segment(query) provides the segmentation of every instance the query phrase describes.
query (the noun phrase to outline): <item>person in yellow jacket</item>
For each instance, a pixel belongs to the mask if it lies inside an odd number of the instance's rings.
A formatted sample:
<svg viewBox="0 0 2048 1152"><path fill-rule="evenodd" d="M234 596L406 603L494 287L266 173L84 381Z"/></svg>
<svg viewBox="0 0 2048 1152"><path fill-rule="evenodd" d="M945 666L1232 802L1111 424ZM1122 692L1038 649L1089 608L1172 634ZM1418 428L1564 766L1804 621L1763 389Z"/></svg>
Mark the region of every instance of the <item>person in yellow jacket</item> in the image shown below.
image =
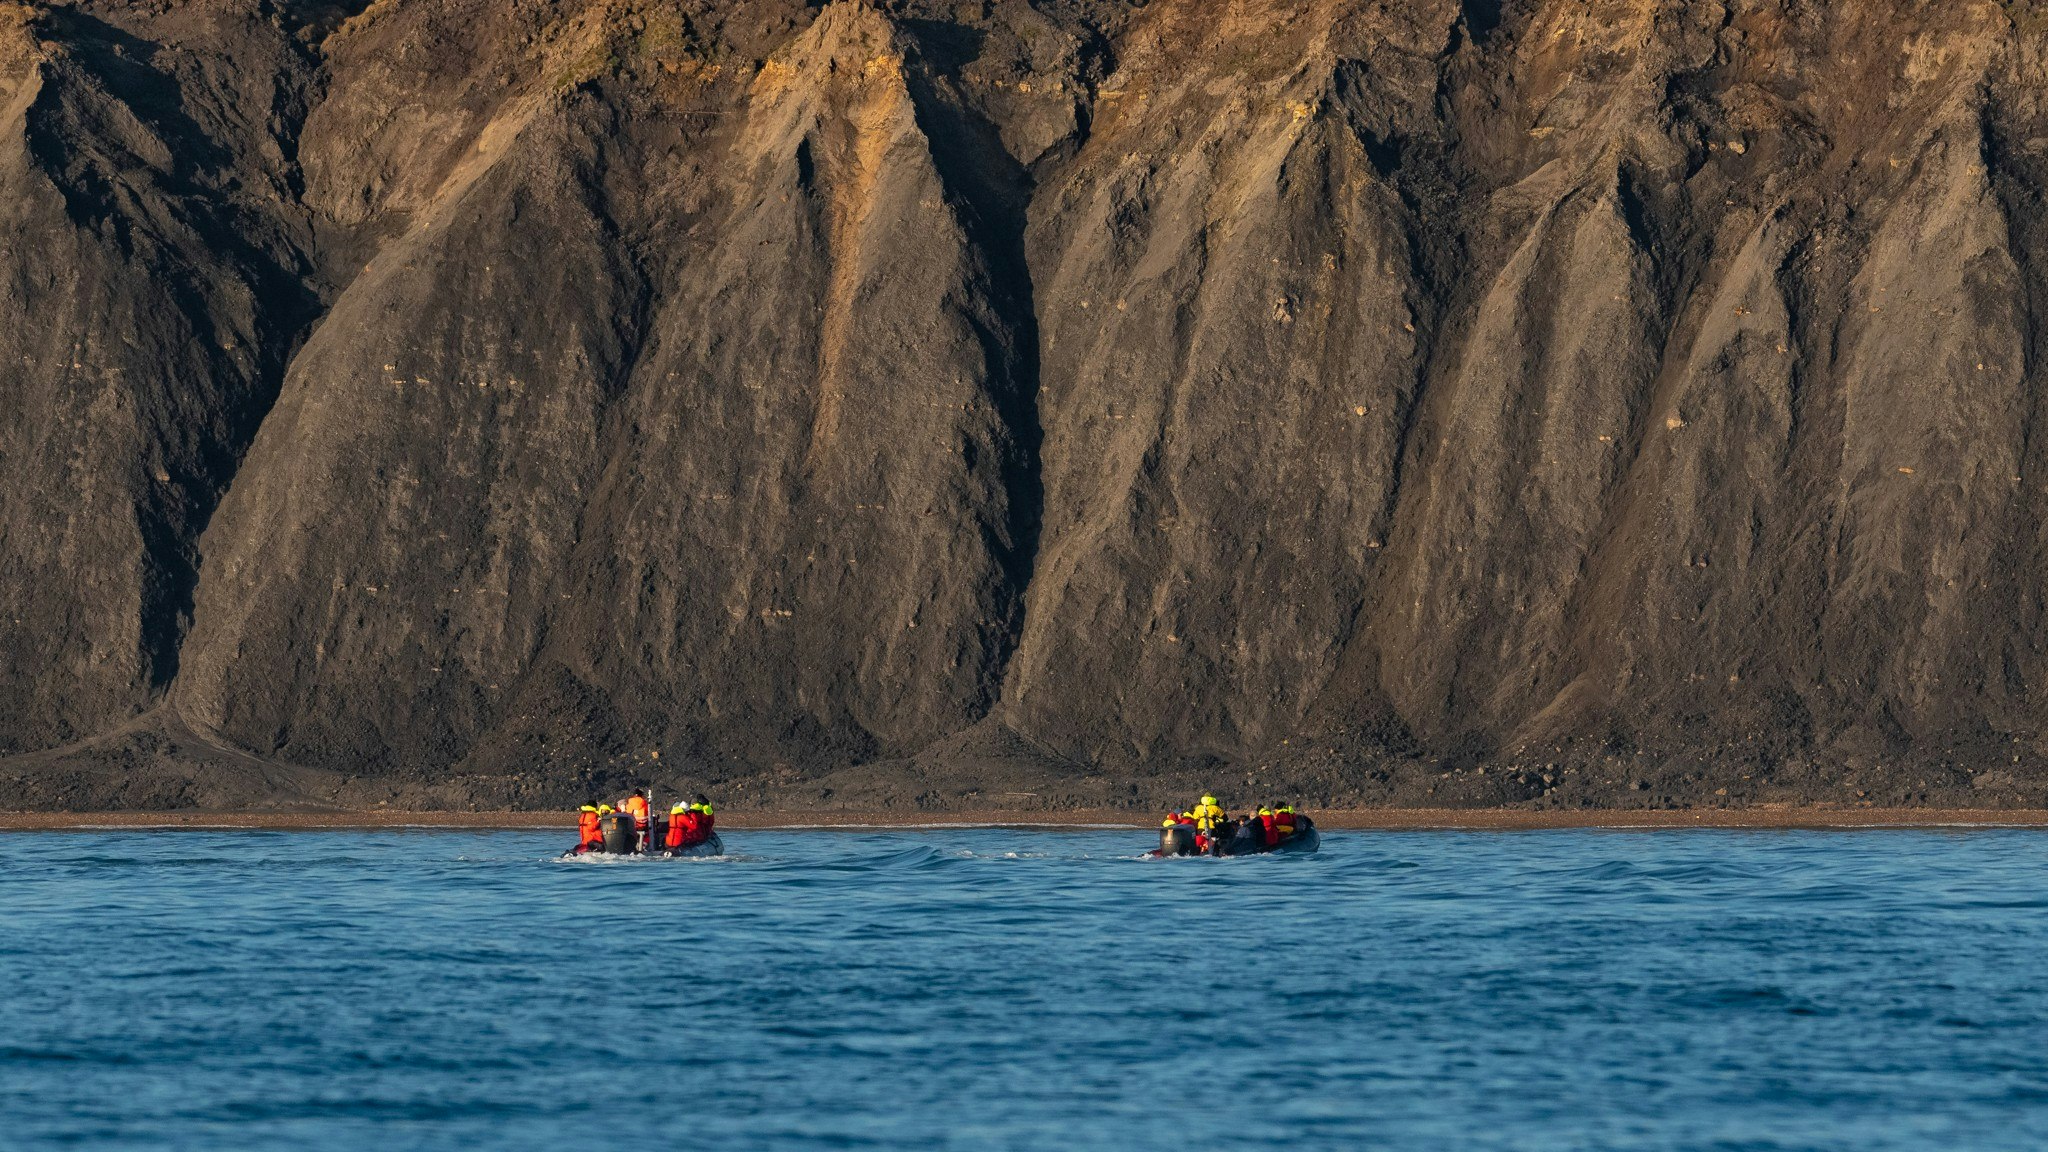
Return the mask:
<svg viewBox="0 0 2048 1152"><path fill-rule="evenodd" d="M1218 840L1227 817L1214 794L1205 793L1190 812L1195 826L1198 851L1206 854Z"/></svg>

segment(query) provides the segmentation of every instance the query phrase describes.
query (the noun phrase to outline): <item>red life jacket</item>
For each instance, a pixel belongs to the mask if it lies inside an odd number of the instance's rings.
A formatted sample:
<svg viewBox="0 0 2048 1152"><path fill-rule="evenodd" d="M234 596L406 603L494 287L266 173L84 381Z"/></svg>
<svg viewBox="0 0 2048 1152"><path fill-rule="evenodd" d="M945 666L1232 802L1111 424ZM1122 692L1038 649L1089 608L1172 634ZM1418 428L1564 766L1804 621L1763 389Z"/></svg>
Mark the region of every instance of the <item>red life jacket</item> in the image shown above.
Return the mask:
<svg viewBox="0 0 2048 1152"><path fill-rule="evenodd" d="M704 843L710 839L713 831L714 819L712 813L700 811L685 814L688 821L685 835L680 845L683 848L690 848Z"/></svg>
<svg viewBox="0 0 2048 1152"><path fill-rule="evenodd" d="M668 829L666 845L671 850L678 849L688 846L690 835L694 829L697 818L695 814L686 811L671 814Z"/></svg>
<svg viewBox="0 0 2048 1152"><path fill-rule="evenodd" d="M1265 846L1269 848L1276 846L1279 841L1279 835L1276 829L1273 815L1267 814L1257 818L1263 830Z"/></svg>
<svg viewBox="0 0 2048 1152"><path fill-rule="evenodd" d="M583 812L579 815L578 826L580 845L586 846L596 842L601 842L603 838L598 813L593 812Z"/></svg>

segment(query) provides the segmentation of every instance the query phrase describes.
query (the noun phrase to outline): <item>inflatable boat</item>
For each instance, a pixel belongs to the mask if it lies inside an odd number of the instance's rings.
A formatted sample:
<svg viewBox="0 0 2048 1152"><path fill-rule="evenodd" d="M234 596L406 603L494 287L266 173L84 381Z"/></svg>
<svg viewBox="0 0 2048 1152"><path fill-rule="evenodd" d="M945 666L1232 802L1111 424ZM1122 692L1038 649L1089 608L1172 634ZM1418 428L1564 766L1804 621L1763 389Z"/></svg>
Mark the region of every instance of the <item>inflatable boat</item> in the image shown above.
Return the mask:
<svg viewBox="0 0 2048 1152"><path fill-rule="evenodd" d="M1269 849L1264 843L1263 831L1256 822L1225 821L1208 854L1219 856L1239 856L1269 853L1304 854L1317 852L1321 836L1311 822L1302 816L1295 833ZM1160 829L1160 845L1151 855L1163 857L1202 855L1196 844L1195 829L1190 825L1174 824Z"/></svg>
<svg viewBox="0 0 2048 1152"><path fill-rule="evenodd" d="M565 858L589 854L620 855L640 855L658 858L707 857L724 855L721 838L714 832L704 841L678 851L665 848L669 822L665 814L652 815L644 846L629 814L618 813L607 817L602 822L603 840L586 851L579 847L563 854Z"/></svg>

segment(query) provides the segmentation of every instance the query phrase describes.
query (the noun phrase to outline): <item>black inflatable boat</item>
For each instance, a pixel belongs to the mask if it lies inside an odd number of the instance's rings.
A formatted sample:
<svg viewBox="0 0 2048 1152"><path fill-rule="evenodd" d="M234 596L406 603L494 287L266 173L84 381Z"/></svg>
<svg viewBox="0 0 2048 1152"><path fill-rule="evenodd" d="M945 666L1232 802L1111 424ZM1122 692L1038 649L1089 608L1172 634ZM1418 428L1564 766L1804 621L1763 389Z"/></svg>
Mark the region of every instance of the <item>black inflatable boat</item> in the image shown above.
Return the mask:
<svg viewBox="0 0 2048 1152"><path fill-rule="evenodd" d="M1296 854L1315 853L1320 847L1320 833L1306 817L1299 817L1296 833L1270 848L1264 844L1263 831L1256 822L1225 821L1207 855L1238 856L1269 853ZM1165 857L1203 855L1197 846L1195 829L1190 825L1177 824L1161 827L1159 848L1150 855Z"/></svg>
<svg viewBox="0 0 2048 1152"><path fill-rule="evenodd" d="M721 839L715 832L706 840L690 847L672 851L664 847L670 822L666 815L656 814L651 817L646 843L642 844L631 816L624 813L617 813L602 819L603 841L586 852L577 848L563 854L565 858L589 854L616 855L641 855L662 858L721 856L724 852Z"/></svg>

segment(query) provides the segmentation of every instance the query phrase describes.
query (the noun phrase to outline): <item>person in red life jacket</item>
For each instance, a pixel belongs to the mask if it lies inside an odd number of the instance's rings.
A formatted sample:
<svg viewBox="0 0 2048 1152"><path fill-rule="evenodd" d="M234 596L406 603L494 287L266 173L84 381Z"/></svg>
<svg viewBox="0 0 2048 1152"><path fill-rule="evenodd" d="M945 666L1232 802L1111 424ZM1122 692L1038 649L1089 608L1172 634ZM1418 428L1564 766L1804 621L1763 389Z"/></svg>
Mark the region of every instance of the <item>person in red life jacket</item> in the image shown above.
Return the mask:
<svg viewBox="0 0 2048 1152"><path fill-rule="evenodd" d="M575 851L579 853L585 853L597 850L601 847L603 839L599 809L593 805L584 805L579 809L578 824L579 843Z"/></svg>
<svg viewBox="0 0 2048 1152"><path fill-rule="evenodd" d="M694 838L684 846L691 847L709 840L713 834L715 822L712 805L703 794L697 794L692 805L697 817Z"/></svg>
<svg viewBox="0 0 2048 1152"><path fill-rule="evenodd" d="M1263 805L1258 811L1256 818L1262 831L1264 845L1268 850L1274 847L1279 843L1279 838L1276 828L1274 813L1270 805Z"/></svg>
<svg viewBox="0 0 2048 1152"><path fill-rule="evenodd" d="M714 832L715 820L711 805L700 793L691 804L677 804L672 810L665 847L672 854L693 848L708 841Z"/></svg>
<svg viewBox="0 0 2048 1152"><path fill-rule="evenodd" d="M1284 842L1295 834L1298 829L1297 817L1292 804L1282 804L1275 806L1273 814L1274 844Z"/></svg>
<svg viewBox="0 0 2048 1152"><path fill-rule="evenodd" d="M696 833L696 810L687 804L680 804L668 811L668 839L662 846L672 853L679 853Z"/></svg>

